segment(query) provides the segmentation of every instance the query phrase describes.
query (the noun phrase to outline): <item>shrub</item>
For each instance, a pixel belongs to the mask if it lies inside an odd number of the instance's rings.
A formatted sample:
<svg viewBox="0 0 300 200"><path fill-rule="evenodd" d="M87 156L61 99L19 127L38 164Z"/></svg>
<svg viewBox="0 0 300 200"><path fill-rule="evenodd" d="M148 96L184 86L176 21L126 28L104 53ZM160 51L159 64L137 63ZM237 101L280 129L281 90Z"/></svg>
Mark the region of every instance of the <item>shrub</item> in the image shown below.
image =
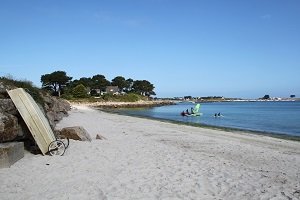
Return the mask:
<svg viewBox="0 0 300 200"><path fill-rule="evenodd" d="M0 81L4 83L5 85L14 86L18 88L23 88L32 96L34 100L42 105L44 105L44 101L40 94L41 90L38 88L34 86L33 86L32 82L25 80L16 80L11 77L0 77Z"/></svg>
<svg viewBox="0 0 300 200"><path fill-rule="evenodd" d="M77 85L74 89L73 87L72 93L72 96L76 98L84 98L88 97L87 91L86 87L82 84Z"/></svg>
<svg viewBox="0 0 300 200"><path fill-rule="evenodd" d="M114 101L116 99L114 95L108 93L106 94L105 94L102 96L103 100L108 101Z"/></svg>
<svg viewBox="0 0 300 200"><path fill-rule="evenodd" d="M127 94L123 96L120 97L122 97L122 101L127 102L135 102L141 99L140 95L138 95L133 93L129 93L131 94Z"/></svg>

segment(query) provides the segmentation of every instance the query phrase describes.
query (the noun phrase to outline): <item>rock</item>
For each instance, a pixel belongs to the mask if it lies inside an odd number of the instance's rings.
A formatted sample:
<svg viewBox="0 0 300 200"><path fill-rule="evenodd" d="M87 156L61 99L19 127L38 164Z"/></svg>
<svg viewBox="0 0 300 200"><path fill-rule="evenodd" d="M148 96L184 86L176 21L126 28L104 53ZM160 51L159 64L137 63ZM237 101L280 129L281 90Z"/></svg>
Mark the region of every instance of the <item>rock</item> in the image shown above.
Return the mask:
<svg viewBox="0 0 300 200"><path fill-rule="evenodd" d="M67 138L75 140L86 141L90 141L92 140L89 134L83 127L79 126L75 126L73 127L66 127L61 130L60 133L61 136Z"/></svg>
<svg viewBox="0 0 300 200"><path fill-rule="evenodd" d="M0 94L6 93L6 89L5 85L1 82L0 83Z"/></svg>
<svg viewBox="0 0 300 200"><path fill-rule="evenodd" d="M56 129L53 131L53 132L56 138L59 138L61 135L61 131Z"/></svg>
<svg viewBox="0 0 300 200"><path fill-rule="evenodd" d="M70 104L66 101L66 100L50 96L51 95L44 95L43 98L45 103L44 106L45 111L51 127L54 129L55 125L64 117L68 115L68 112L71 108Z"/></svg>
<svg viewBox="0 0 300 200"><path fill-rule="evenodd" d="M9 143L6 143L0 144L0 168L5 168L9 167L19 160L24 157L24 143L22 142L13 142Z"/></svg>
<svg viewBox="0 0 300 200"><path fill-rule="evenodd" d="M105 140L107 139L103 136L99 134L97 134L96 137L96 139Z"/></svg>
<svg viewBox="0 0 300 200"><path fill-rule="evenodd" d="M11 99L0 99L0 112L5 112L13 115L17 115L18 113L18 112L14 104Z"/></svg>
<svg viewBox="0 0 300 200"><path fill-rule="evenodd" d="M0 142L12 141L13 140L18 136L20 132L18 122L18 120L16 116L6 113L1 113L0 111Z"/></svg>
<svg viewBox="0 0 300 200"><path fill-rule="evenodd" d="M5 90L10 90L16 88L13 86L7 85L0 81L0 97L4 97L7 98L8 96L7 91Z"/></svg>
<svg viewBox="0 0 300 200"><path fill-rule="evenodd" d="M16 87L5 82L0 82L0 143L3 142L19 141L21 140L25 142L25 148L32 146L35 142L27 126L9 96L6 90L16 89ZM68 112L71 108L70 104L66 100L55 97L53 97L47 93L44 92L40 92L40 96L43 98L44 102L40 100L38 104L41 110L48 119L50 126L54 129L55 125L64 117L68 115ZM91 140L87 135L85 140Z"/></svg>
<svg viewBox="0 0 300 200"><path fill-rule="evenodd" d="M56 117L56 113L52 111L48 111L46 114L46 116L52 129L54 128L57 122Z"/></svg>

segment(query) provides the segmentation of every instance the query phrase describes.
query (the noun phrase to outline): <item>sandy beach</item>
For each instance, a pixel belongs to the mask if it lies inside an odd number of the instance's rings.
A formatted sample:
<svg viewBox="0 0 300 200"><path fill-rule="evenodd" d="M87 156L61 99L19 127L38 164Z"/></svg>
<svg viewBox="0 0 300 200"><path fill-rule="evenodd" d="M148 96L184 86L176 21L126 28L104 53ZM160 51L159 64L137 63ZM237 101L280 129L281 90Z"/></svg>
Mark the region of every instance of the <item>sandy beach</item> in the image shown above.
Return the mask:
<svg viewBox="0 0 300 200"><path fill-rule="evenodd" d="M57 129L70 126L83 126L93 138L92 142L83 142L70 140L70 145L64 156L48 156L36 155L26 152L25 157L9 168L0 169L0 200L12 199L16 200L21 199L110 199L130 200L141 199L231 199L300 199L300 143L298 142L245 133L234 133L175 124L114 114L105 113L83 105L77 105L70 111L69 116L65 118L57 125ZM104 136L107 140L95 140L97 134Z"/></svg>

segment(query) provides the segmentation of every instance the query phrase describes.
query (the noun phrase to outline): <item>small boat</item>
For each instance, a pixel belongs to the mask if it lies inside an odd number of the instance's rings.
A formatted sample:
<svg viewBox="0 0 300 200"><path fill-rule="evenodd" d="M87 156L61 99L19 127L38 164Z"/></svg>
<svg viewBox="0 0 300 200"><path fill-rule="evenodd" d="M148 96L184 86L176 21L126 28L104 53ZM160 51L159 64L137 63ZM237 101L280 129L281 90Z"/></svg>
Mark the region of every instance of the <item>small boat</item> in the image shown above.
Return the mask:
<svg viewBox="0 0 300 200"><path fill-rule="evenodd" d="M66 147L62 140L56 139L56 138L51 128L47 119L39 107L31 96L31 95L26 92L23 88L19 88L7 91L13 102L20 114L23 119L41 151L44 156L48 152L52 155L63 155L65 151Z"/></svg>

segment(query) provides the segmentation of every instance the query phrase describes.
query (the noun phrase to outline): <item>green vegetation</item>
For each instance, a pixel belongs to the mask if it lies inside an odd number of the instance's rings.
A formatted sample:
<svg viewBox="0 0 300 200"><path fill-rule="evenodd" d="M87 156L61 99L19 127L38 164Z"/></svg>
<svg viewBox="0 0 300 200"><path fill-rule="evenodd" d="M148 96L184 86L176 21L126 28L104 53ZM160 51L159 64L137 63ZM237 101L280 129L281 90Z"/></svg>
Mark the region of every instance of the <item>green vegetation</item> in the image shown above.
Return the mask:
<svg viewBox="0 0 300 200"><path fill-rule="evenodd" d="M149 81L145 80L136 80L138 81L134 81L132 87L135 92L140 94L144 96L156 95L154 91L153 92L154 86Z"/></svg>
<svg viewBox="0 0 300 200"><path fill-rule="evenodd" d="M46 74L41 76L42 87L47 90L52 91L54 95L60 96L61 92L62 92L64 87L71 81L72 77L70 77L66 75L66 72L62 71L56 71L50 74Z"/></svg>
<svg viewBox="0 0 300 200"><path fill-rule="evenodd" d="M62 97L70 100L80 98L89 98L98 97L97 100L114 101L119 101L130 102L137 101L146 97L150 97L152 95L156 95L154 91L154 85L146 80L134 80L130 78L126 80L124 77L120 76L115 77L111 82L106 79L104 75L97 74L92 77L83 77L77 80L72 81L72 77L67 76L67 73L63 71L56 71L52 73L46 74L41 76L42 87L46 90L51 91L53 95L60 96L62 93ZM117 86L118 90L117 95L113 95L110 91L106 91L107 86Z"/></svg>
<svg viewBox="0 0 300 200"><path fill-rule="evenodd" d="M86 87L82 84L81 84L77 85L77 86L73 88L72 93L73 97L78 98L87 98L88 96Z"/></svg>
<svg viewBox="0 0 300 200"><path fill-rule="evenodd" d="M141 100L146 100L146 98L140 95L132 93L128 93L130 94L121 95L117 95L107 94L103 95L103 100L107 101L111 101L128 102L135 102Z"/></svg>
<svg viewBox="0 0 300 200"><path fill-rule="evenodd" d="M29 93L31 94L31 95L35 100L36 101L42 105L44 104L44 101L42 97L41 96L41 90L38 88L34 86L33 86L32 82L25 80L15 80L11 77L0 77L0 82L1 82L5 85L12 87L23 88Z"/></svg>
<svg viewBox="0 0 300 200"><path fill-rule="evenodd" d="M119 95L105 94L99 97L95 97L87 95L86 97L76 97L72 95L67 95L65 94L61 96L61 97L71 101L80 102L92 102L106 101L123 102L135 102L141 100L145 100L149 99L147 97L132 93L128 93L130 94Z"/></svg>

